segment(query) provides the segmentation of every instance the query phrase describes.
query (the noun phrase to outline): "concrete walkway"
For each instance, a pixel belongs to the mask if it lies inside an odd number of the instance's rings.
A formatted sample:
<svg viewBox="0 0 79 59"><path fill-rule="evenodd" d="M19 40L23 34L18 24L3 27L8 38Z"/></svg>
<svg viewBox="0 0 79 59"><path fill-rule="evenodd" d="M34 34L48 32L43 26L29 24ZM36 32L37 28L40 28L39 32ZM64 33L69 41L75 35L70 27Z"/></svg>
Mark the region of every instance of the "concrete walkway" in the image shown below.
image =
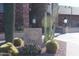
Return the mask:
<svg viewBox="0 0 79 59"><path fill-rule="evenodd" d="M66 33L68 34L64 34L57 37L54 39L60 40L66 42L67 42L66 52L66 56L79 56L79 33Z"/></svg>

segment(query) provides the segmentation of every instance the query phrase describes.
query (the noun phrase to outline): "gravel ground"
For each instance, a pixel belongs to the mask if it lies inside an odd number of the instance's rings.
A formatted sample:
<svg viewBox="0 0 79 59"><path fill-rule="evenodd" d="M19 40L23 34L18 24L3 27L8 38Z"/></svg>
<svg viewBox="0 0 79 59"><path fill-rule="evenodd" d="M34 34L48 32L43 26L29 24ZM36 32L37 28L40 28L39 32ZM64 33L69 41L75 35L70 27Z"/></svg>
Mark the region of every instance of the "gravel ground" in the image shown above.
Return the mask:
<svg viewBox="0 0 79 59"><path fill-rule="evenodd" d="M55 56L62 56L66 56L66 47L67 43L63 41L57 40L59 44L59 48L56 53ZM45 53L46 54L41 54L41 56L53 56L55 55L51 54ZM5 41L1 40L0 39L0 43L3 43ZM3 38L3 35L0 35L1 38ZM39 54L39 56L40 56L40 55Z"/></svg>
<svg viewBox="0 0 79 59"><path fill-rule="evenodd" d="M39 55L37 56L66 56L66 42L61 41L57 40L58 44L59 44L59 48L56 53L55 55L46 53Z"/></svg>
<svg viewBox="0 0 79 59"><path fill-rule="evenodd" d="M59 48L56 53L55 56L66 56L66 49L67 43L62 41L59 41L58 39L59 47Z"/></svg>

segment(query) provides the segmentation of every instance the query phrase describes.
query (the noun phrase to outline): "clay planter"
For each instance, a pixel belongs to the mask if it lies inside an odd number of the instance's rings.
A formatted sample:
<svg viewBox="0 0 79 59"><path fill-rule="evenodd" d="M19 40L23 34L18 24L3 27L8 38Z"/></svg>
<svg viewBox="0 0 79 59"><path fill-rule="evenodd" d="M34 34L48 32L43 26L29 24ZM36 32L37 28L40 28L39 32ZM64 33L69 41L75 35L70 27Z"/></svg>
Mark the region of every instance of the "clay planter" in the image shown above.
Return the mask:
<svg viewBox="0 0 79 59"><path fill-rule="evenodd" d="M54 41L48 41L46 44L46 51L47 53L56 54L56 52L58 49L58 43L57 42L53 40Z"/></svg>

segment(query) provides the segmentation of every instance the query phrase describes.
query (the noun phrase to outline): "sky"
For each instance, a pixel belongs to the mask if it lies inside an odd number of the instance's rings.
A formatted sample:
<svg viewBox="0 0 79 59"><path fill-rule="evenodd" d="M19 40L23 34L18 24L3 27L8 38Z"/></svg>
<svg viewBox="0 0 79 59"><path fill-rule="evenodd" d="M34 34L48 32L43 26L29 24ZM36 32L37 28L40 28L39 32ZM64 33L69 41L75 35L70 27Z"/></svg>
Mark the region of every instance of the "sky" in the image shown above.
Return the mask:
<svg viewBox="0 0 79 59"><path fill-rule="evenodd" d="M75 7L79 7L79 0L60 0L58 1L57 1L59 5L70 6Z"/></svg>
<svg viewBox="0 0 79 59"><path fill-rule="evenodd" d="M78 4L74 3L69 4L71 3L57 3L60 5L67 6L78 7L79 7L79 2Z"/></svg>
<svg viewBox="0 0 79 59"><path fill-rule="evenodd" d="M0 3L59 3L59 5L71 6L75 7L79 7L79 0L1 0Z"/></svg>

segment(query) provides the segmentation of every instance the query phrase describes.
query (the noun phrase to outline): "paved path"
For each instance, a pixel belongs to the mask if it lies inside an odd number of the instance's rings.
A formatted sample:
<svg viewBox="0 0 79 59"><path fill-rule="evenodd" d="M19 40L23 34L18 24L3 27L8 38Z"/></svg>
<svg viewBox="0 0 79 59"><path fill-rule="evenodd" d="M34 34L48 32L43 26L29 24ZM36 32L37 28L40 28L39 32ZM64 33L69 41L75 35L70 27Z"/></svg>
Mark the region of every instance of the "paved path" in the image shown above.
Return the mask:
<svg viewBox="0 0 79 59"><path fill-rule="evenodd" d="M79 33L66 33L68 34L61 35L55 38L58 40L62 40L61 41L67 42L66 53L67 56L79 56Z"/></svg>

